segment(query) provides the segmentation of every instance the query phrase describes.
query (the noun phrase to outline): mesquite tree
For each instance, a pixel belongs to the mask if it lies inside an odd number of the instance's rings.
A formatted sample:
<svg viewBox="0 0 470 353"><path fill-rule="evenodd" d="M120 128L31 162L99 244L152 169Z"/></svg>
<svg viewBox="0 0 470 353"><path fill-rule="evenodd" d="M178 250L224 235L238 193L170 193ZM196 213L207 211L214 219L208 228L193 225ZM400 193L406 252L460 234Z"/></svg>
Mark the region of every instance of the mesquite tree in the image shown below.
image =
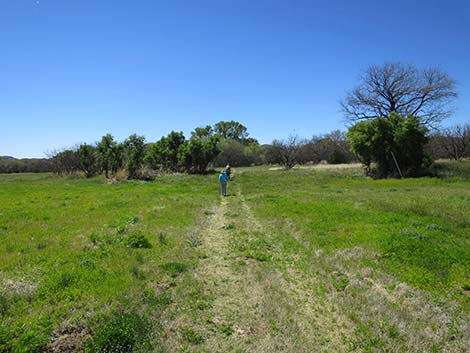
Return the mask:
<svg viewBox="0 0 470 353"><path fill-rule="evenodd" d="M392 113L396 113L404 117L410 116L418 116L423 125L433 127L451 114L449 103L457 97L456 83L448 74L437 68L419 69L411 65L405 65L401 63L386 63L382 65L376 65L369 67L362 77L360 84L347 94L341 103L342 110L348 122L353 123L363 120L369 120L381 117L388 117Z"/></svg>

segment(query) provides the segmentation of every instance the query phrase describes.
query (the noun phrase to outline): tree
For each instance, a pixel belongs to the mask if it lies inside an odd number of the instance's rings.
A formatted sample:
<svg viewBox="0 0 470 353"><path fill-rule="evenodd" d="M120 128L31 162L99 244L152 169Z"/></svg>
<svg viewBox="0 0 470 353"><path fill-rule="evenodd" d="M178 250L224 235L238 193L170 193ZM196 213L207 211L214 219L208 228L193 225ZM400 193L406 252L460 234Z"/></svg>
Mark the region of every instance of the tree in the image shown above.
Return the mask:
<svg viewBox="0 0 470 353"><path fill-rule="evenodd" d="M219 141L219 137L215 136L209 136L211 137L197 138L192 138L188 141L186 141L180 146L178 154L179 163L186 171L190 172L203 174L206 170L208 165L220 152L218 145Z"/></svg>
<svg viewBox="0 0 470 353"><path fill-rule="evenodd" d="M200 138L209 137L213 135L214 133L212 126L208 125L204 126L206 127L199 127L195 128L193 132L191 132L191 138Z"/></svg>
<svg viewBox="0 0 470 353"><path fill-rule="evenodd" d="M101 141L97 144L96 149L97 160L98 166L101 172L104 171L107 179L110 170L116 170L118 165L120 164L119 160L120 154L118 151L118 147L116 142L111 134L107 134L102 137Z"/></svg>
<svg viewBox="0 0 470 353"><path fill-rule="evenodd" d="M249 138L244 140L245 149L244 152L248 162L248 165L261 165L265 161L263 148L262 148L257 140L253 138Z"/></svg>
<svg viewBox="0 0 470 353"><path fill-rule="evenodd" d="M370 66L361 79L361 83L346 95L345 99L341 102L341 106L347 120L352 123L362 120L369 120L381 117L388 117L393 112L405 117L410 115L419 117L422 124L429 126L434 126L450 115L451 111L448 107L449 103L457 97L455 81L444 72L436 68L419 69L410 65L406 66L400 63L386 63L382 65Z"/></svg>
<svg viewBox="0 0 470 353"><path fill-rule="evenodd" d="M79 171L79 160L77 148L72 148L74 149L57 150L49 153L49 157L52 161L52 167L54 172L60 175L65 174L70 174Z"/></svg>
<svg viewBox="0 0 470 353"><path fill-rule="evenodd" d="M230 139L225 139L219 142L220 153L215 160L215 164L218 166L224 166L228 163L235 167L246 166L250 164L247 156L245 152L246 148L241 142L236 140Z"/></svg>
<svg viewBox="0 0 470 353"><path fill-rule="evenodd" d="M172 131L167 136L162 138L151 146L150 149L145 158L146 163L148 163L152 168L156 169L160 169L173 171L177 171L179 162L178 158L179 148L183 145L185 141L185 137L182 132L178 132Z"/></svg>
<svg viewBox="0 0 470 353"><path fill-rule="evenodd" d="M98 168L95 151L94 147L85 143L80 145L78 149L79 168L85 175L87 179L95 175L96 175Z"/></svg>
<svg viewBox="0 0 470 353"><path fill-rule="evenodd" d="M123 161L126 168L128 172L128 179L136 179L136 173L141 166L142 166L145 153L145 137L132 134L123 142Z"/></svg>
<svg viewBox="0 0 470 353"><path fill-rule="evenodd" d="M448 157L455 160L460 160L463 158L470 156L470 123L466 123L464 124L457 124L443 130L441 137L439 141L444 150L445 150Z"/></svg>
<svg viewBox="0 0 470 353"><path fill-rule="evenodd" d="M115 143L111 150L111 155L110 159L111 165L110 163L111 171L112 173L116 175L117 171L123 167L123 156L124 146L123 144Z"/></svg>
<svg viewBox="0 0 470 353"><path fill-rule="evenodd" d="M287 169L293 168L299 161L300 153L302 146L306 143L297 135L290 135L287 139L283 140L274 140L271 147L269 151L270 157L268 158L272 161L274 161Z"/></svg>
<svg viewBox="0 0 470 353"><path fill-rule="evenodd" d="M214 125L214 129L215 133L226 139L231 139L239 141L246 139L249 135L245 126L238 122L231 120L233 121L220 121Z"/></svg>
<svg viewBox="0 0 470 353"><path fill-rule="evenodd" d="M424 146L427 141L427 128L422 125L419 118L411 116L404 118L396 113L392 113L389 117L382 117L371 120L359 122L350 128L347 134L348 139L354 152L359 160L364 164L369 172L371 171L371 162L377 163L376 177L381 178L402 174L404 176L419 176L426 161L424 151Z"/></svg>
<svg viewBox="0 0 470 353"><path fill-rule="evenodd" d="M450 158L447 152L443 146L445 137L442 134L442 130L434 130L428 137L428 142L425 147L426 152L433 160Z"/></svg>
<svg viewBox="0 0 470 353"><path fill-rule="evenodd" d="M0 156L0 173L31 173L46 172L50 172L54 171L52 161L51 159L36 158L28 159L16 159L12 157L4 157Z"/></svg>
<svg viewBox="0 0 470 353"><path fill-rule="evenodd" d="M243 145L248 146L254 147L259 146L259 141L256 139L251 137L247 137L240 140Z"/></svg>

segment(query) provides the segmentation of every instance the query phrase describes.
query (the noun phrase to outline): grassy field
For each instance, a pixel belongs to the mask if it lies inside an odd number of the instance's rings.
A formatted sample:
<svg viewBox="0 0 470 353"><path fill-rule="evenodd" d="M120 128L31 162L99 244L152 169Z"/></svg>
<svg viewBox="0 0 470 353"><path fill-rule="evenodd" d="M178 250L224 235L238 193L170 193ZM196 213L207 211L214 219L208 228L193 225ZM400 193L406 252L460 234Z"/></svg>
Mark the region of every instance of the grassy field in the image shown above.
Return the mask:
<svg viewBox="0 0 470 353"><path fill-rule="evenodd" d="M93 331L106 330L105 323L115 318L117 329L128 321L137 321L136 326L145 326L170 300L166 287L173 285L173 273L191 268L196 263L193 251L186 251L193 229L207 207L211 207L217 200L216 190L210 177L176 176L160 178L156 183L125 182L107 186L102 179L60 179L44 175L0 175L0 322L0 352L25 352L42 351L48 343L50 350L69 352L76 345L79 349Z"/></svg>
<svg viewBox="0 0 470 353"><path fill-rule="evenodd" d="M130 182L108 185L101 179L60 179L45 175L0 175L0 352L131 352L467 352L470 341L470 163L442 163L436 170L444 177L401 180L373 180L363 177L359 167L307 167L287 171L264 167L238 169L229 187L230 196L222 199L217 194L216 176L167 176L150 183Z"/></svg>

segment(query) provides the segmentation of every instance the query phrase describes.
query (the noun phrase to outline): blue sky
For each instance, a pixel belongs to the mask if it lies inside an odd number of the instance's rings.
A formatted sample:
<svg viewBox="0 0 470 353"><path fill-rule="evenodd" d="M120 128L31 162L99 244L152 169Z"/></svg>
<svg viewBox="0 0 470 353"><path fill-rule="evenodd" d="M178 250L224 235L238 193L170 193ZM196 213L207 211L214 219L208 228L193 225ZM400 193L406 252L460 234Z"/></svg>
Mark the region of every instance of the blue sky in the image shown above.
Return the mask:
<svg viewBox="0 0 470 353"><path fill-rule="evenodd" d="M462 0L393 1L219 0L74 0L0 0L0 154L21 157L41 157L47 151L84 142L92 143L109 131L120 141L132 133L144 134L148 141L155 141L172 130L182 130L188 135L193 128L223 120L237 120L246 125L251 135L264 143L296 133L306 137L344 127L338 101L357 84L360 73L371 64L380 64L386 61L400 61L421 67L436 66L448 72L458 83L459 99L455 102L456 114L445 123L470 122L470 2Z"/></svg>

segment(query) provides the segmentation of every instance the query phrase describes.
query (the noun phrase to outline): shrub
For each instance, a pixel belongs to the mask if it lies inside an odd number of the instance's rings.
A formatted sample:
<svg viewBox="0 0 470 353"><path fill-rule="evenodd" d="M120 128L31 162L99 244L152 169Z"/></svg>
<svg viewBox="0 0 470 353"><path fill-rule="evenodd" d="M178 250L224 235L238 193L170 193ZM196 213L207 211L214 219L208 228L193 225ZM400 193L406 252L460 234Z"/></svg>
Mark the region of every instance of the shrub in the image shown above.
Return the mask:
<svg viewBox="0 0 470 353"><path fill-rule="evenodd" d="M69 287L74 283L77 281L77 277L75 273L67 271L60 274L57 279L55 283L55 290L59 292L64 290Z"/></svg>
<svg viewBox="0 0 470 353"><path fill-rule="evenodd" d="M149 330L149 322L137 314L131 313L115 313L110 316L103 319L103 323L96 329L92 338L87 343L86 351L96 353L128 353L133 351L140 345L145 345L148 341L146 340Z"/></svg>
<svg viewBox="0 0 470 353"><path fill-rule="evenodd" d="M151 244L145 236L141 234L131 234L126 238L124 242L127 247L134 248L151 248L152 246Z"/></svg>
<svg viewBox="0 0 470 353"><path fill-rule="evenodd" d="M155 179L159 174L156 170L146 167L142 167L144 168L140 168L135 171L133 179L145 181L151 181Z"/></svg>
<svg viewBox="0 0 470 353"><path fill-rule="evenodd" d="M426 167L429 167L429 162L424 152L424 146L427 140L427 129L422 126L419 118L412 116L404 118L394 112L388 117L377 118L372 120L359 122L350 128L347 134L347 137L353 151L358 158L366 167L369 173L371 170L371 165L374 161L376 164L375 176L379 178L392 177L401 174L406 177L422 176Z"/></svg>
<svg viewBox="0 0 470 353"><path fill-rule="evenodd" d="M37 353L45 351L46 345L48 341L48 337L45 333L40 330L33 329L21 335L18 340L18 345L13 351Z"/></svg>

